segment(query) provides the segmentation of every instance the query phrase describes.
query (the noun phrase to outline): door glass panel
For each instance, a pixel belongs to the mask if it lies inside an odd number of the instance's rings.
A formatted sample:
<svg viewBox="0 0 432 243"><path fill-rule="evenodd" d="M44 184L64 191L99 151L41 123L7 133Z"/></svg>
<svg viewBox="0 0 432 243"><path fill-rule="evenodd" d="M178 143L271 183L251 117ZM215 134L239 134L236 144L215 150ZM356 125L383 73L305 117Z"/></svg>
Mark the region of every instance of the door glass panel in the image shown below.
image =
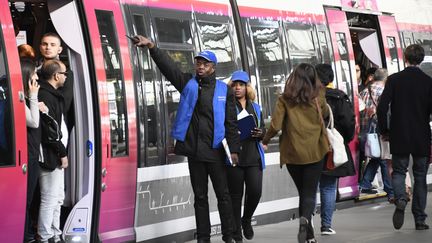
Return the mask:
<svg viewBox="0 0 432 243"><path fill-rule="evenodd" d="M211 23L203 22L199 22L200 33L203 45L203 50L209 50L213 51L216 55L218 59L217 72L217 78L223 80L228 81L232 73L232 72L236 70L236 66L233 60L233 56L232 43L228 28L228 24Z"/></svg>
<svg viewBox="0 0 432 243"><path fill-rule="evenodd" d="M189 21L185 20L160 17L156 17L155 22L158 35L159 42L165 42L185 44L192 44L192 40Z"/></svg>
<svg viewBox="0 0 432 243"><path fill-rule="evenodd" d="M7 72L6 65L6 58L5 49L3 41L3 36L0 30L0 166L11 166L15 165L14 155L15 153L13 135L13 121L11 93L10 84L10 80Z"/></svg>
<svg viewBox="0 0 432 243"><path fill-rule="evenodd" d="M139 77L135 78L135 82L137 95L138 115L139 140L140 156L139 167L144 167L160 165L160 154L162 149L161 109L162 104L159 94L161 82L159 81L155 82L151 64L149 52L141 48L132 48L133 52L138 50L138 56L139 74L138 72ZM142 15L134 14L133 17L135 33L140 35L147 36L144 26L144 18Z"/></svg>
<svg viewBox="0 0 432 243"><path fill-rule="evenodd" d="M180 100L180 94L177 90L170 82L163 78L164 82L164 86L166 95L166 109L167 119L166 117L167 129L166 145L167 155L167 164L183 162L184 160L184 156L175 155L174 150L174 139L170 135L172 126L175 120L176 114ZM167 50L167 53L173 60L182 72L186 72L193 73L193 53L190 51L181 51Z"/></svg>
<svg viewBox="0 0 432 243"><path fill-rule="evenodd" d="M322 58L322 62L327 64L331 64L331 62L329 46L327 42L326 32L322 31L320 31L318 32L319 36L319 42Z"/></svg>
<svg viewBox="0 0 432 243"><path fill-rule="evenodd" d="M390 61L387 65L388 73L390 74L395 73L399 71L399 60L397 50L396 41L395 37L393 37L387 36L387 42L390 54Z"/></svg>
<svg viewBox="0 0 432 243"><path fill-rule="evenodd" d="M251 27L255 49L261 90L263 115L266 120L270 120L273 108L279 95L283 90L285 82L285 71L279 31L277 28L263 27Z"/></svg>
<svg viewBox="0 0 432 243"><path fill-rule="evenodd" d="M336 33L337 43L338 52L340 57L339 65L339 70L341 74L341 82L338 82L338 88L345 92L349 97L352 103L353 99L352 86L350 73L349 56L348 50L345 33L339 32L340 33Z"/></svg>
<svg viewBox="0 0 432 243"><path fill-rule="evenodd" d="M106 76L109 112L111 132L111 156L113 157L126 156L128 152L128 139L127 122L125 96L125 87L123 79L119 46L117 39L117 34L114 25L113 13L109 11L95 10L96 14L104 60L104 64Z"/></svg>

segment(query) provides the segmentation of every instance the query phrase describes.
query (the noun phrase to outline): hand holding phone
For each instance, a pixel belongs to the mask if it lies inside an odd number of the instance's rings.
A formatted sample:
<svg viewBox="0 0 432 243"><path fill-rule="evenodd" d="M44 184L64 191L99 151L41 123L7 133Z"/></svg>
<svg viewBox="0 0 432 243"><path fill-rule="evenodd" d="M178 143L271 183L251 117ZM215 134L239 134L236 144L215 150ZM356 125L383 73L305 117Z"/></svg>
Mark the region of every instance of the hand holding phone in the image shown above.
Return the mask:
<svg viewBox="0 0 432 243"><path fill-rule="evenodd" d="M135 43L135 42L139 41L134 37L132 37L128 35L125 35L125 36Z"/></svg>

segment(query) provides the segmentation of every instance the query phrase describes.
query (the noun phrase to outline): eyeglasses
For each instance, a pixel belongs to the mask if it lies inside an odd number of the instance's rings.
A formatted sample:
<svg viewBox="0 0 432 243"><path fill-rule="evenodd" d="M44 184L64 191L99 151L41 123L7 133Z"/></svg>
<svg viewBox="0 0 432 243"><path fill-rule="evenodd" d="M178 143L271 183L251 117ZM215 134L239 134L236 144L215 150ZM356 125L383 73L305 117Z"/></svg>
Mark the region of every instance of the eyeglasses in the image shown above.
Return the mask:
<svg viewBox="0 0 432 243"><path fill-rule="evenodd" d="M58 72L56 73L62 74L66 76L67 76L68 72L66 71L64 72Z"/></svg>

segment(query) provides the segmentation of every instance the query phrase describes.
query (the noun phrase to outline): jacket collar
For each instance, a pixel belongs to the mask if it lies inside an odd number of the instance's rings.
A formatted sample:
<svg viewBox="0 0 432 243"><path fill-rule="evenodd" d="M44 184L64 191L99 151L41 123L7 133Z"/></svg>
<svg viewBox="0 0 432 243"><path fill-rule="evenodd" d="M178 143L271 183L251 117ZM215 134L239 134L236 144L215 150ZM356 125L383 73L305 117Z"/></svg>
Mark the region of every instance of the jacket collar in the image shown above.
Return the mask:
<svg viewBox="0 0 432 243"><path fill-rule="evenodd" d="M207 85L214 86L216 81L216 75L214 71L212 74L206 77L202 77L196 76L196 79L200 85Z"/></svg>

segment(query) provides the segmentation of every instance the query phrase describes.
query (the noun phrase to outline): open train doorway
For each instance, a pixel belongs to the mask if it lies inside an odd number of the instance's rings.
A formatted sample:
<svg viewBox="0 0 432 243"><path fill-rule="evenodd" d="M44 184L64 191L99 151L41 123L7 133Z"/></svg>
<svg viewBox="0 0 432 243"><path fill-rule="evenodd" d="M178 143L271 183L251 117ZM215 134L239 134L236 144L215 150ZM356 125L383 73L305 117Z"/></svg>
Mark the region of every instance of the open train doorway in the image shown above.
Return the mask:
<svg viewBox="0 0 432 243"><path fill-rule="evenodd" d="M73 235L78 242L90 242L90 230L92 213L94 189L94 169L95 163L92 149L95 138L93 102L93 90L91 82L85 45L77 6L75 1L69 0L10 0L9 5L16 38L17 46L24 44L31 46L35 52L34 60L39 70L43 62L44 58L40 51L42 37L47 33L53 33L61 38L62 52L56 57L66 65L67 76L64 88L68 85L69 93L62 91L66 105L63 107L69 140L67 144L69 165L64 171L65 196L61 212L61 228L66 239L69 239L68 235ZM39 203L37 190L33 206L34 211L33 220L37 220ZM44 82L40 78L38 82Z"/></svg>

